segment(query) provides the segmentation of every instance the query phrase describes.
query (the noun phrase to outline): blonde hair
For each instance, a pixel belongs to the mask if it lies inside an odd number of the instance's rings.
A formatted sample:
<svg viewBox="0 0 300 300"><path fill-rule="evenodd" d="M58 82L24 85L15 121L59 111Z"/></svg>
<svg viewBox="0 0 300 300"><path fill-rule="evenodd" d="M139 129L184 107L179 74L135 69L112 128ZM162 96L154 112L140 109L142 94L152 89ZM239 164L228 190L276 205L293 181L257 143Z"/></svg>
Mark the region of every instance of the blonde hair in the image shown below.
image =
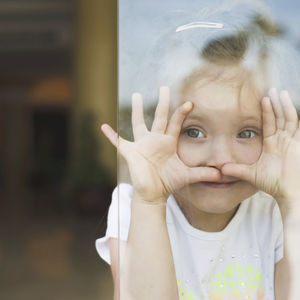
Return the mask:
<svg viewBox="0 0 300 300"><path fill-rule="evenodd" d="M205 63L202 66L194 70L187 76L183 80L181 84L180 93L181 95L194 86L203 86L212 82L218 82L221 84L226 84L238 89L240 95L242 94L242 90L246 89L252 93L257 99L261 99L267 84L264 80L266 76L266 68L264 63L266 54L264 49L262 49L257 58L258 61L256 69L254 66L251 71L242 64L246 58L249 45L249 40L245 32L239 32L241 33L220 38L209 42L203 49L200 54Z"/></svg>
<svg viewBox="0 0 300 300"><path fill-rule="evenodd" d="M235 35L226 36L222 38L211 41L207 44L201 52L201 56L208 62L218 65L227 65L240 63L244 57L248 46L248 39L246 33L241 32Z"/></svg>

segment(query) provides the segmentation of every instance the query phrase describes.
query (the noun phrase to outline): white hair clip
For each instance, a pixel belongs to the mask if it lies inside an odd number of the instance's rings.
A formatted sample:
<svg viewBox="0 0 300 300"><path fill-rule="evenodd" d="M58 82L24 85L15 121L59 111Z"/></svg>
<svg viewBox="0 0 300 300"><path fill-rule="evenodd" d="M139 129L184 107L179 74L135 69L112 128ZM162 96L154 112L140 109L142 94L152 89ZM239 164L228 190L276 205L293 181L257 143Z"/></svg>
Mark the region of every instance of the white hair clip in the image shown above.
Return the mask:
<svg viewBox="0 0 300 300"><path fill-rule="evenodd" d="M225 26L221 23L209 22L204 22L198 21L200 22L194 22L183 25L176 28L176 32L180 32L181 31L190 29L195 28L201 27L204 28L212 28L221 29Z"/></svg>

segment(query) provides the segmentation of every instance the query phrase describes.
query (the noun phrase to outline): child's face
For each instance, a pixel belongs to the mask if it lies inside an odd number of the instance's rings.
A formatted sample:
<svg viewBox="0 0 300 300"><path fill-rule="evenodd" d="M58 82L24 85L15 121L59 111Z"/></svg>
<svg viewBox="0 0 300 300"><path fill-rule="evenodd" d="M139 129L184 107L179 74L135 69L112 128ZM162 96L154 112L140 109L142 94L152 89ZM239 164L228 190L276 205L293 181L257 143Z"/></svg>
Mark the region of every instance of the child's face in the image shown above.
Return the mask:
<svg viewBox="0 0 300 300"><path fill-rule="evenodd" d="M260 100L246 85L241 89L225 83L219 82L212 82L201 86L197 81L182 93L183 101L193 101L194 108L184 121L178 144L178 155L185 164L191 167L204 166L214 167L220 170L224 164L232 162L237 163L251 164L257 161L260 155L262 148L262 125L260 104ZM209 184L201 182L184 187L176 193L176 200L178 198L185 201L189 201L192 206L204 212L211 213L223 213L228 212L236 207L239 203L253 194L257 191L254 186L237 178L222 175L221 182L235 182L230 184Z"/></svg>

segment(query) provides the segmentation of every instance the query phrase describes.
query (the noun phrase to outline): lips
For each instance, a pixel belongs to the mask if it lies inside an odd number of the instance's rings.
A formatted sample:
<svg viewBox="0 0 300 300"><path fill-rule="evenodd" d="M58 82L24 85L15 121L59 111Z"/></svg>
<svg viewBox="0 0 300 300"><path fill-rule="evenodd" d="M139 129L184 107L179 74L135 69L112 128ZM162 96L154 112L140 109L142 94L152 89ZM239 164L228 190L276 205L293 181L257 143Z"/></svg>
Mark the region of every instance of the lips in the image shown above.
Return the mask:
<svg viewBox="0 0 300 300"><path fill-rule="evenodd" d="M217 182L201 182L202 185L213 188L227 188L232 186L241 180L235 180L237 181Z"/></svg>

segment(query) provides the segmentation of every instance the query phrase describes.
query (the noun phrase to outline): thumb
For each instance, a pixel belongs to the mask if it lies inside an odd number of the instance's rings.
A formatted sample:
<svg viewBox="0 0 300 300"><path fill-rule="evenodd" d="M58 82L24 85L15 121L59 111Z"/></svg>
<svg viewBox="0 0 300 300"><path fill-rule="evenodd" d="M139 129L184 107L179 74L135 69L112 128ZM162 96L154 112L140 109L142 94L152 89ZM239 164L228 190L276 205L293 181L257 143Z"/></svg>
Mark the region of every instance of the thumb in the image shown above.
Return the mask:
<svg viewBox="0 0 300 300"><path fill-rule="evenodd" d="M221 171L224 175L229 176L236 177L249 182L254 185L255 184L256 170L256 165L237 164L233 163L227 163L229 164L225 164L222 168Z"/></svg>
<svg viewBox="0 0 300 300"><path fill-rule="evenodd" d="M104 134L111 143L113 145L117 148L118 146L118 134L107 124L103 124L101 127L101 129Z"/></svg>
<svg viewBox="0 0 300 300"><path fill-rule="evenodd" d="M101 129L104 134L111 143L113 145L114 145L125 159L128 160L128 155L130 152L130 146L132 143L126 140L119 136L118 135L108 124L103 124L101 127Z"/></svg>

